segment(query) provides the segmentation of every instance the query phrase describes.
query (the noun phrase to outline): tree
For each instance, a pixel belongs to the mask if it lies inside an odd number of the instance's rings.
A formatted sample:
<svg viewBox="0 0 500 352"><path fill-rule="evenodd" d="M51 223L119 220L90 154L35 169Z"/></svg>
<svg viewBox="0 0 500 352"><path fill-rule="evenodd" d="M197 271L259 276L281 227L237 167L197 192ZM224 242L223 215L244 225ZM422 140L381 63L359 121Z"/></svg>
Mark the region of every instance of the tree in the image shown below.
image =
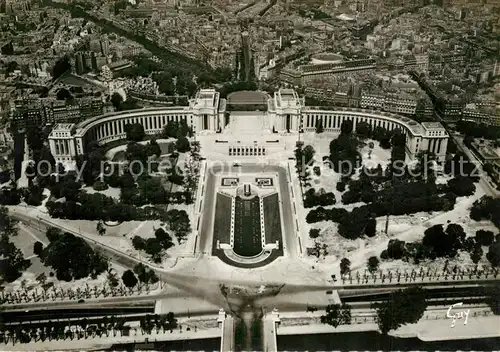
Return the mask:
<svg viewBox="0 0 500 352"><path fill-rule="evenodd" d="M328 305L326 308L326 315L321 316L321 323L331 325L335 327L335 328L340 325L346 325L351 323L351 308L348 304L344 303L342 305L338 304Z"/></svg>
<svg viewBox="0 0 500 352"><path fill-rule="evenodd" d="M449 235L453 244L453 248L457 250L457 251L463 248L466 239L466 235L464 230L462 226L458 224L450 223L446 229L446 233L448 237Z"/></svg>
<svg viewBox="0 0 500 352"><path fill-rule="evenodd" d="M380 255L380 258L383 260L385 260L389 258L388 252L386 248L385 250L382 251Z"/></svg>
<svg viewBox="0 0 500 352"><path fill-rule="evenodd" d="M132 110L140 108L140 107L135 99L131 98L126 99L128 100L123 101L120 105L118 109L119 111L123 111Z"/></svg>
<svg viewBox="0 0 500 352"><path fill-rule="evenodd" d="M314 239L318 237L319 237L320 233L320 230L318 229L314 229L314 228L309 230L309 234L310 238Z"/></svg>
<svg viewBox="0 0 500 352"><path fill-rule="evenodd" d="M127 143L126 156L127 160L131 163L129 165L130 169L130 173L135 176L141 175L145 172L148 158L147 151L146 147L138 143L134 142Z"/></svg>
<svg viewBox="0 0 500 352"><path fill-rule="evenodd" d="M120 110L120 108L124 100L120 93L114 92L111 98L111 102L115 109L116 110Z"/></svg>
<svg viewBox="0 0 500 352"><path fill-rule="evenodd" d="M392 168L394 172L400 165L404 164L406 153L405 147L406 145L406 137L402 132L398 131L394 135L392 139L391 162Z"/></svg>
<svg viewBox="0 0 500 352"><path fill-rule="evenodd" d="M497 238L496 240L493 244L489 246L489 250L486 256L486 257L493 267L497 267L500 266L500 242Z"/></svg>
<svg viewBox="0 0 500 352"><path fill-rule="evenodd" d="M178 138L175 144L177 151L182 152L186 152L190 150L190 145L189 140L185 137L182 137Z"/></svg>
<svg viewBox="0 0 500 352"><path fill-rule="evenodd" d="M99 235L103 236L106 232L106 227L105 229L104 224L102 220L99 220L96 226L96 231L97 231Z"/></svg>
<svg viewBox="0 0 500 352"><path fill-rule="evenodd" d="M143 140L145 136L144 126L142 124L138 123L135 123L131 124L126 124L124 127L125 133L126 131L126 136L127 140L135 142L138 142Z"/></svg>
<svg viewBox="0 0 500 352"><path fill-rule="evenodd" d="M317 176L321 176L321 168L318 166L314 166L313 169L314 174Z"/></svg>
<svg viewBox="0 0 500 352"><path fill-rule="evenodd" d="M325 206L332 205L336 203L335 195L331 192L326 193L322 187L317 193L313 187L304 193L304 207L307 208L313 207L318 205Z"/></svg>
<svg viewBox="0 0 500 352"><path fill-rule="evenodd" d="M103 191L108 189L108 185L105 182L97 180L97 182L96 180L92 186L92 188L96 191Z"/></svg>
<svg viewBox="0 0 500 352"><path fill-rule="evenodd" d="M168 122L166 126L164 126L162 133L162 137L165 138L177 138L178 134L179 127L179 123L175 121L172 120Z"/></svg>
<svg viewBox="0 0 500 352"><path fill-rule="evenodd" d="M143 264L139 262L134 268L134 272L137 276L140 282L145 283L151 283L153 284L159 281L159 280L154 271L150 269Z"/></svg>
<svg viewBox="0 0 500 352"><path fill-rule="evenodd" d="M46 231L46 235L50 242L56 241L59 236L60 234L61 236L61 230L58 228L53 227L49 227Z"/></svg>
<svg viewBox="0 0 500 352"><path fill-rule="evenodd" d="M405 252L405 242L397 239L391 239L388 244L387 249L387 254L388 258L395 259L397 260L402 258Z"/></svg>
<svg viewBox="0 0 500 352"><path fill-rule="evenodd" d="M495 315L500 315L500 285L497 281L490 286L486 286L486 295L487 299L486 302L489 306L492 311Z"/></svg>
<svg viewBox="0 0 500 352"><path fill-rule="evenodd" d="M136 235L136 236L133 237L132 242L134 249L139 250L144 250L145 246L145 240L141 237Z"/></svg>
<svg viewBox="0 0 500 352"><path fill-rule="evenodd" d="M389 299L383 302L373 304L372 307L376 309L377 321L379 328L382 334L387 334L390 330L394 330L405 324L417 323L423 315L427 307L426 296L427 298L426 291L420 287L413 287L393 292L389 295Z"/></svg>
<svg viewBox="0 0 500 352"><path fill-rule="evenodd" d="M165 204L167 200L167 194L159 178L150 178L145 180L141 180L139 183L139 189L142 196L148 202L154 204Z"/></svg>
<svg viewBox="0 0 500 352"><path fill-rule="evenodd" d="M193 133L192 127L188 126L186 119L181 119L179 123L179 129L177 133L177 138L181 137L192 137Z"/></svg>
<svg viewBox="0 0 500 352"><path fill-rule="evenodd" d="M483 230L480 230L476 231L475 239L477 243L483 246L490 246L494 241L494 235L492 231Z"/></svg>
<svg viewBox="0 0 500 352"><path fill-rule="evenodd" d="M350 271L350 267L351 263L349 259L345 258L343 258L340 263L340 267L341 275L345 275L349 273Z"/></svg>
<svg viewBox="0 0 500 352"><path fill-rule="evenodd" d="M161 261L161 254L163 250L163 248L159 240L155 238L147 238L145 242L145 250L147 254L151 255L153 261L157 263Z"/></svg>
<svg viewBox="0 0 500 352"><path fill-rule="evenodd" d="M84 182L88 185L92 185L95 181L97 177L101 174L102 170L103 161L105 160L105 150L101 147L95 142L90 142L86 147L86 153L77 157L77 169L82 171L82 177Z"/></svg>
<svg viewBox="0 0 500 352"><path fill-rule="evenodd" d="M373 274L374 273L378 270L379 265L379 261L378 257L374 256L373 256L369 258L367 263L368 265L368 271Z"/></svg>
<svg viewBox="0 0 500 352"><path fill-rule="evenodd" d="M116 271L113 269L108 269L107 282L108 280L109 286L114 288L118 286L119 284Z"/></svg>
<svg viewBox="0 0 500 352"><path fill-rule="evenodd" d="M161 154L161 149L156 140L154 139L153 139L147 144L146 149L147 147L147 155L150 156L154 156L152 155L159 157Z"/></svg>
<svg viewBox="0 0 500 352"><path fill-rule="evenodd" d="M483 219L491 220L496 226L500 228L500 198L494 198L485 196L480 199L474 202L470 212L470 216L472 220L479 221Z"/></svg>
<svg viewBox="0 0 500 352"><path fill-rule="evenodd" d="M174 245L172 241L172 237L164 230L161 228L160 228L155 231L155 238L159 241L163 248L164 249L166 250L170 248Z"/></svg>
<svg viewBox="0 0 500 352"><path fill-rule="evenodd" d="M448 181L448 186L451 192L452 192L457 196L459 197L464 196L470 196L474 194L476 190L476 188L471 178L469 177L464 177L458 176Z"/></svg>
<svg viewBox="0 0 500 352"><path fill-rule="evenodd" d="M43 244L41 242L37 241L34 243L33 252L34 254L38 256L42 253L43 249Z"/></svg>
<svg viewBox="0 0 500 352"><path fill-rule="evenodd" d="M360 164L360 155L358 151L358 143L357 138L352 137L347 133L339 135L337 139L332 140L329 146L330 154L329 158L335 171L345 176L349 176L353 174L355 170Z"/></svg>
<svg viewBox="0 0 500 352"><path fill-rule="evenodd" d="M172 209L167 212L168 221L170 229L174 232L175 236L181 241L191 230L190 222L189 217L186 211L182 210Z"/></svg>
<svg viewBox="0 0 500 352"><path fill-rule="evenodd" d="M470 252L470 257L474 264L477 264L481 259L483 255L483 250L481 246L482 245L476 244L473 249L471 253Z"/></svg>
<svg viewBox="0 0 500 352"><path fill-rule="evenodd" d="M462 249L467 252L472 252L476 244L475 237L467 237L463 242Z"/></svg>
<svg viewBox="0 0 500 352"><path fill-rule="evenodd" d="M444 232L442 225L438 224L426 229L422 243L425 246L431 249L431 250L436 257L456 257L457 251L454 247L454 239L450 236Z"/></svg>
<svg viewBox="0 0 500 352"><path fill-rule="evenodd" d="M307 145L303 150L304 162L307 166L313 158L315 154L315 150L314 149L311 145Z"/></svg>
<svg viewBox="0 0 500 352"><path fill-rule="evenodd" d="M7 208L0 206L0 281L12 282L19 278L22 274L31 264L31 262L23 257L22 251L18 248L10 240L11 237L17 236L18 230L16 221L9 217Z"/></svg>
<svg viewBox="0 0 500 352"><path fill-rule="evenodd" d="M321 119L318 119L316 123L316 133L323 133L324 131L323 124Z"/></svg>
<svg viewBox="0 0 500 352"><path fill-rule="evenodd" d="M371 125L366 122L361 121L356 124L356 133L361 139L370 138L370 137L372 133L372 129Z"/></svg>
<svg viewBox="0 0 500 352"><path fill-rule="evenodd" d="M24 258L22 251L9 241L3 236L0 242L0 248L1 246L0 255L1 259L0 260L0 281L3 280L10 283L14 281L20 277L24 271L30 267L31 261Z"/></svg>
<svg viewBox="0 0 500 352"><path fill-rule="evenodd" d="M89 276L95 278L100 274L104 272L108 269L108 261L100 254L96 252L81 238L68 233L63 233L52 239L49 238L50 244L45 247L40 257L43 263L47 266L52 267L56 273L58 278L68 281L81 279Z"/></svg>
<svg viewBox="0 0 500 352"><path fill-rule="evenodd" d="M350 135L353 130L353 122L350 120L344 120L341 125L341 134L346 135Z"/></svg>
<svg viewBox="0 0 500 352"><path fill-rule="evenodd" d="M122 278L123 283L127 288L131 288L137 285L138 281L138 280L132 271L129 269L123 273Z"/></svg>
<svg viewBox="0 0 500 352"><path fill-rule="evenodd" d="M172 183L178 185L183 185L184 183L184 177L180 174L175 171L177 171L176 168L173 168L172 170L172 174L168 176L168 180Z"/></svg>
<svg viewBox="0 0 500 352"><path fill-rule="evenodd" d="M376 224L377 226L376 220L375 218L372 218L368 219L366 224L365 231L366 236L370 237L374 237L376 234Z"/></svg>

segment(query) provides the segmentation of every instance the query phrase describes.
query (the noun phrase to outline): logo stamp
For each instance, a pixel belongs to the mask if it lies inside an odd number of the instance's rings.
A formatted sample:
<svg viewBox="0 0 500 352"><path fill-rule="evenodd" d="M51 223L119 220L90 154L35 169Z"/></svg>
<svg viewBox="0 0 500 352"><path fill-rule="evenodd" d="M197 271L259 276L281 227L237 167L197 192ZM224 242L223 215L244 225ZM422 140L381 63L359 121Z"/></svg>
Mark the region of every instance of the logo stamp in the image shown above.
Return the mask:
<svg viewBox="0 0 500 352"><path fill-rule="evenodd" d="M470 314L470 309L469 309L462 311L457 312L453 314L452 313L452 309L456 307L459 307L463 305L463 302L459 302L452 305L448 308L446 316L452 320L451 329L455 326L456 321L460 319L464 319L464 325L466 325L468 320L469 312Z"/></svg>

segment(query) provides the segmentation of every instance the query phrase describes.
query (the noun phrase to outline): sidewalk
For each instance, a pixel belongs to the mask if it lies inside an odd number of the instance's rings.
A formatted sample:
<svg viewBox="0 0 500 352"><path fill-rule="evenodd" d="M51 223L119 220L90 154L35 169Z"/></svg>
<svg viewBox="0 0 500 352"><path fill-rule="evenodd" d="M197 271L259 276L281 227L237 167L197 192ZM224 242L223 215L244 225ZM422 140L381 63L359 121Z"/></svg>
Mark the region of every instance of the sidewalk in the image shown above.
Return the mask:
<svg viewBox="0 0 500 352"><path fill-rule="evenodd" d="M390 335L397 337L417 337L423 341L433 341L454 340L487 338L500 337L500 316L481 316L475 317L469 316L466 326L463 319L457 321L452 329L452 319L434 320L422 320L415 324L407 325L402 327Z"/></svg>
<svg viewBox="0 0 500 352"><path fill-rule="evenodd" d="M500 337L500 316L469 316L466 326L463 319L457 321L454 328L451 327L452 319L421 319L418 323L401 326L398 330L389 332L389 335L402 338L418 338L423 341L438 341L455 340ZM341 325L336 328L329 325L317 323L306 325L298 325L280 326L276 329L278 335L324 334L351 332L374 331L378 331L378 327L375 322L368 323L345 325Z"/></svg>

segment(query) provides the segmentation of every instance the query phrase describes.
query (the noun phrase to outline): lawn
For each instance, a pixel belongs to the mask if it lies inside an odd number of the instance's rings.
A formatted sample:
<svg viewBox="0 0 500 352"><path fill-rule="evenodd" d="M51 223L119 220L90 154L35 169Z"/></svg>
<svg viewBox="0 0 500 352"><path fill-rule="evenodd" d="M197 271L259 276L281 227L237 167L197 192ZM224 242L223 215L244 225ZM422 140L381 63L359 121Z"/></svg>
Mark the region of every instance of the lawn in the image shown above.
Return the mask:
<svg viewBox="0 0 500 352"><path fill-rule="evenodd" d="M100 287L106 282L107 275L106 271L100 275L96 279L86 278L80 280L68 282L64 281L60 281L56 279L55 275L50 275L53 270L42 263L39 258L33 254L33 245L38 239L46 245L48 240L44 233L21 225L17 236L10 237L11 241L22 251L25 259L29 258L31 265L18 279L11 283L4 283L5 291L10 292L21 289L23 286L30 290L41 287L41 285L36 279L41 273L45 273L48 282L52 282L56 288L84 288L86 283L91 287L95 286ZM117 273L117 277L120 278L124 270L119 264L110 263L110 267Z"/></svg>
<svg viewBox="0 0 500 352"><path fill-rule="evenodd" d="M259 254L262 250L260 219L260 211L259 198L255 197L249 200L244 200L239 197L236 197L235 210L234 244L234 252L239 255L244 256L254 256Z"/></svg>
<svg viewBox="0 0 500 352"><path fill-rule="evenodd" d="M282 236L280 216L279 201L279 197L277 193L266 197L263 200L264 213L265 235L266 244L278 242L282 243Z"/></svg>
<svg viewBox="0 0 500 352"><path fill-rule="evenodd" d="M230 244L231 217L231 206L232 202L231 198L227 196L217 192L216 206L214 222L214 241L218 240L222 244Z"/></svg>

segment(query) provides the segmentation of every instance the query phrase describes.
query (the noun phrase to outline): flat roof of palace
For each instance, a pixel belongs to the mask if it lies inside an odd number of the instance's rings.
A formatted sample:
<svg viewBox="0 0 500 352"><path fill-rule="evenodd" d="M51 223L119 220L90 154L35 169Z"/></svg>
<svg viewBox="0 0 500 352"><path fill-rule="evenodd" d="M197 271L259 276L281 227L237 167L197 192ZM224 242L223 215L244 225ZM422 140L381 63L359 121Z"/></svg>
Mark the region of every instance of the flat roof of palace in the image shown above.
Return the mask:
<svg viewBox="0 0 500 352"><path fill-rule="evenodd" d="M214 89L202 89L196 94L195 99L196 103L199 107L201 105L205 106L216 107L218 106L219 93Z"/></svg>
<svg viewBox="0 0 500 352"><path fill-rule="evenodd" d="M67 130L72 128L73 124L67 123L61 123L57 124L54 128L54 130Z"/></svg>
<svg viewBox="0 0 500 352"><path fill-rule="evenodd" d="M227 104L239 105L250 104L267 104L267 102L270 97L267 93L259 91L239 91L231 93L227 97Z"/></svg>
<svg viewBox="0 0 500 352"><path fill-rule="evenodd" d="M422 122L421 125L426 129L437 129L444 128L443 125L439 122Z"/></svg>
<svg viewBox="0 0 500 352"><path fill-rule="evenodd" d="M280 89L279 92L282 97L286 97L293 98L294 96L295 91L292 89Z"/></svg>
<svg viewBox="0 0 500 352"><path fill-rule="evenodd" d="M425 131L421 124L407 117L388 112L384 112L379 110L375 110L356 108L334 107L324 107L306 106L306 109L303 110L303 112L308 113L319 111L336 111L357 113L360 114L367 113L383 117L387 117L402 121L411 129L413 133L418 134L423 134Z"/></svg>
<svg viewBox="0 0 500 352"><path fill-rule="evenodd" d="M112 112L90 118L86 120L80 122L76 125L76 129L80 129L84 128L90 124L101 119L114 116L118 116L128 114L145 113L152 112L150 113L156 112L159 110L165 111L172 110L172 111L179 110L185 110L189 107L183 106L175 106L171 107L153 107L121 111Z"/></svg>
<svg viewBox="0 0 500 352"><path fill-rule="evenodd" d="M300 103L298 94L292 89L279 89L275 94L275 101L276 99L275 105L278 107L285 107L296 106Z"/></svg>
<svg viewBox="0 0 500 352"><path fill-rule="evenodd" d="M201 99L213 99L213 98L215 94L215 93L210 91L208 92L199 92L201 93L197 96Z"/></svg>

